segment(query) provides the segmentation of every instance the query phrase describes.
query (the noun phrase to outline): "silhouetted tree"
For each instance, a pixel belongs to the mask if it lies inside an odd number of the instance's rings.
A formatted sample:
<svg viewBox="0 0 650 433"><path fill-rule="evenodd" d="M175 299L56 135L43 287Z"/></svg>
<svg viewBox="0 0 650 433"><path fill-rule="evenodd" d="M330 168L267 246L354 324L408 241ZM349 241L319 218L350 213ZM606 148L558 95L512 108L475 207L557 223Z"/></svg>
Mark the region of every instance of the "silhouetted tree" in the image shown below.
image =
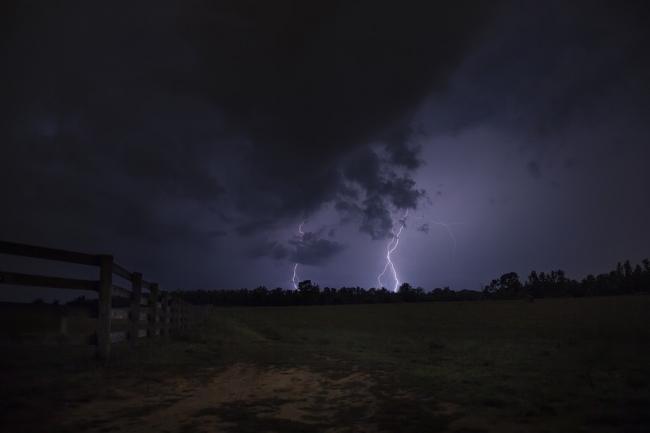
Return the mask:
<svg viewBox="0 0 650 433"><path fill-rule="evenodd" d="M359 287L322 288L310 280L301 281L298 286L298 290L288 290L281 288L270 290L263 286L252 289L177 291L177 295L192 303L199 304L226 305L298 305L408 302L461 301L487 299L504 299L579 296L614 295L650 291L650 260L646 259L634 266L628 261L617 263L615 269L609 272L596 275L588 275L580 281L567 278L563 270L544 272L531 271L525 283L520 282L518 274L514 272L505 273L485 286L482 292L469 290L454 291L447 287L427 291L420 287L415 288L407 283L401 284L397 293L381 288L364 289ZM96 300L88 300L81 297L68 303L78 305L96 305Z"/></svg>

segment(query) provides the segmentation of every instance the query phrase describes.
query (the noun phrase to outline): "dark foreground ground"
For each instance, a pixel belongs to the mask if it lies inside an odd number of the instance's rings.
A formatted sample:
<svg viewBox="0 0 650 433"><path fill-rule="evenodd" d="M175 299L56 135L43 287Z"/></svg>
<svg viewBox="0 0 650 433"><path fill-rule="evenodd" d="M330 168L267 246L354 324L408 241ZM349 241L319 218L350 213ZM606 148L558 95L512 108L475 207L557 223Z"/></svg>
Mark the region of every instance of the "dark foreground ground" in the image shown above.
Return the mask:
<svg viewBox="0 0 650 433"><path fill-rule="evenodd" d="M0 432L267 432L498 432L650 432L650 296L602 298L450 303L216 309L202 329L194 335L132 349L117 347L109 367L98 366L80 349L52 343L45 349L38 345L5 346L1 361L2 392Z"/></svg>

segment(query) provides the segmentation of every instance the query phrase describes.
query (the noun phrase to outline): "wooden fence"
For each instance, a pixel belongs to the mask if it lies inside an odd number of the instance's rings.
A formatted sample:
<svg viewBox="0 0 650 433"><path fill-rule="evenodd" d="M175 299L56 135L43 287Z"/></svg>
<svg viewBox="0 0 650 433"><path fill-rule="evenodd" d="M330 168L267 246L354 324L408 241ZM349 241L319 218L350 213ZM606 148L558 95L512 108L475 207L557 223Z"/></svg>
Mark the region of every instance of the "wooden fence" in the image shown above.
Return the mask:
<svg viewBox="0 0 650 433"><path fill-rule="evenodd" d="M0 284L16 285L63 289L87 290L98 293L98 310L96 336L97 356L101 359L107 359L110 354L111 344L126 341L132 344L142 337L153 338L164 336L187 329L191 320L197 314L191 314L193 306L160 290L158 284L145 281L141 273L129 271L115 261L112 255L98 255L67 251L23 244L0 241L0 254L4 254L91 266L99 268L99 280L89 280L18 273L0 270ZM130 300L128 308L113 308L113 297L122 297ZM130 283L130 287L121 287L113 282L116 275ZM112 324L118 324L126 330L112 331Z"/></svg>

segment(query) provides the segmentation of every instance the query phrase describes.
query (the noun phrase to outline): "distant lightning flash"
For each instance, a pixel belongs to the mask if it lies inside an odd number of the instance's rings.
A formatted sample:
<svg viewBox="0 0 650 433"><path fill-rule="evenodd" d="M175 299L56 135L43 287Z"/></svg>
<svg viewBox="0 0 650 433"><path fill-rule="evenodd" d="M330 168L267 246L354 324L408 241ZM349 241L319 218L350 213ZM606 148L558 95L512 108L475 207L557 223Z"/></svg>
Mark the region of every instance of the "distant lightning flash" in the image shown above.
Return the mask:
<svg viewBox="0 0 650 433"><path fill-rule="evenodd" d="M298 263L296 262L293 267L293 272L291 281L295 291L298 289L298 282L299 278L297 273ZM305 221L302 221L298 227L298 235L301 241L303 240L304 235L303 226L305 223Z"/></svg>
<svg viewBox="0 0 650 433"><path fill-rule="evenodd" d="M297 271L298 263L294 263L293 269L292 282L294 289L296 289L298 288L297 281L298 280Z"/></svg>
<svg viewBox="0 0 650 433"><path fill-rule="evenodd" d="M393 236L390 242L388 243L386 251L386 262L385 266L382 271L377 277L378 287L379 288L383 287L381 280L384 275L389 268L393 276L394 282L394 286L393 291L397 293L400 283L397 271L394 264L392 260L392 254L398 247L401 234L406 224L406 219L408 216L408 211L407 209L403 217L400 221L400 226L396 233L393 233Z"/></svg>

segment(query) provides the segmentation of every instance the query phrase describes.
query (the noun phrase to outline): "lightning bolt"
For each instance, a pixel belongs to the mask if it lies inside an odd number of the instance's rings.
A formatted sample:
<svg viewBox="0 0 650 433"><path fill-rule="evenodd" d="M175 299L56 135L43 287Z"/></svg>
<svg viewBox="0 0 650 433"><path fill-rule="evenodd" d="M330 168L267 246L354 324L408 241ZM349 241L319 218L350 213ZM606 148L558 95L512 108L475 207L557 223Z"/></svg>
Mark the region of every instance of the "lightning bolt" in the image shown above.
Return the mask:
<svg viewBox="0 0 650 433"><path fill-rule="evenodd" d="M383 287L381 279L390 268L394 282L393 292L397 292L400 284L398 274L392 259L392 254L398 247L401 234L406 224L406 219L408 216L408 209L407 209L402 219L400 219L400 228L395 232L394 230L393 236L386 248L386 263L382 271L377 278L378 288Z"/></svg>
<svg viewBox="0 0 650 433"><path fill-rule="evenodd" d="M292 279L291 280L294 290L298 290L298 282L299 278L297 273L298 263L296 262L293 267ZM303 221L299 224L298 229L298 237L300 238L301 242L303 238L305 233L304 234L303 227L306 221Z"/></svg>
<svg viewBox="0 0 650 433"><path fill-rule="evenodd" d="M292 280L292 284L295 291L298 287L297 283L298 281L297 271L298 263L294 263L293 270Z"/></svg>

